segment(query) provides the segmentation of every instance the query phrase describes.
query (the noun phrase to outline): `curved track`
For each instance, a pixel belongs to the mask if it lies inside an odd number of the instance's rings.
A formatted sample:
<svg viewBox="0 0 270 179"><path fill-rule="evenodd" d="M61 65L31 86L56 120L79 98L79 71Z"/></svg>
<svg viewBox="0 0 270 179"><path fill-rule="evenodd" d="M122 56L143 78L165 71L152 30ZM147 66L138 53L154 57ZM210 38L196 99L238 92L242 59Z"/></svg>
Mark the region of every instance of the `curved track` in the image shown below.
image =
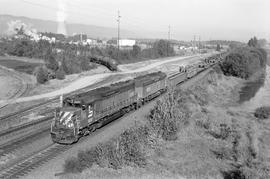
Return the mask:
<svg viewBox="0 0 270 179"><path fill-rule="evenodd" d="M18 80L20 84L20 88L15 91L8 99L19 98L17 97L22 97L27 94L30 89L30 84L26 82L25 81L25 80L16 73L9 70L10 69L2 68L4 70L5 70L7 74ZM7 104L3 104L5 105L0 106L0 110L4 109L4 108L9 105ZM1 65L0 67L1 68Z"/></svg>

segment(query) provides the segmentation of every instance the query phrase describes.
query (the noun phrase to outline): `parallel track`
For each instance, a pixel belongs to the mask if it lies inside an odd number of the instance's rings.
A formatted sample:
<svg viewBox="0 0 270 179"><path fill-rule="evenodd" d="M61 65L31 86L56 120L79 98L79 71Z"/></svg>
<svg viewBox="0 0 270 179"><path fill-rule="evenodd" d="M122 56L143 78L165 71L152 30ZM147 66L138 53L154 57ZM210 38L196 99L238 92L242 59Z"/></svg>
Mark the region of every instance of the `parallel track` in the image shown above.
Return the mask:
<svg viewBox="0 0 270 179"><path fill-rule="evenodd" d="M52 144L44 148L33 154L25 156L18 163L8 166L5 167L0 173L0 178L17 178L24 175L28 173L35 168L36 168L51 159L55 157L59 154L67 150L73 146L71 145L66 145ZM32 137L33 136L38 134L38 132L34 133L34 132L21 139L15 139L15 140L0 146L1 148L6 149L3 151L9 151L16 150L16 148L19 144L23 144L23 142L31 141ZM0 122L2 120L7 120L11 118L15 117L22 114L23 113L27 112L44 105L49 103L54 102L59 99L55 98L57 99L52 99L41 104L35 105L35 106L28 109L25 109L7 116L0 118ZM40 123L36 121L25 125L19 126L15 129L8 132L7 133L17 132L24 129L28 127L34 126L39 124ZM196 74L195 76L199 75L202 72L207 70L213 66L214 65L212 65L208 67L208 68L201 71ZM134 112L137 110L135 110L128 113L129 115ZM0 137L7 134L0 133ZM79 143L83 141L84 139L83 137L79 142ZM45 128L43 128L43 132L44 131L48 130ZM127 115L124 115L119 118L121 118ZM153 101L153 99L150 101L149 102ZM0 153L0 157L2 153ZM43 122L46 121L45 119ZM48 119L49 120L52 118Z"/></svg>
<svg viewBox="0 0 270 179"><path fill-rule="evenodd" d="M7 168L1 171L0 176L0 178L11 179L19 178L20 177L28 173L34 169L40 166L46 162L52 159L61 153L67 150L73 146L71 145L63 145L55 144L51 144L33 154L30 154L24 157L23 158L22 160L14 165Z"/></svg>
<svg viewBox="0 0 270 179"><path fill-rule="evenodd" d="M34 169L40 166L51 159L52 159L61 153L71 148L73 146L71 145L66 145L52 144L35 153L24 157L21 161L11 166L6 167L1 173L0 171L0 178L5 178L9 179L18 178L25 175L30 172ZM133 110L126 114L125 114L117 119L118 120L131 114L137 111ZM158 96L157 96L150 101L144 104L147 104L151 102L155 99L160 97L164 95L166 92ZM212 65L210 67L206 69L199 72L194 76L192 78L198 75L202 72L208 70ZM83 142L86 138L82 138L77 142L79 143ZM177 85L181 85L183 83L181 83Z"/></svg>

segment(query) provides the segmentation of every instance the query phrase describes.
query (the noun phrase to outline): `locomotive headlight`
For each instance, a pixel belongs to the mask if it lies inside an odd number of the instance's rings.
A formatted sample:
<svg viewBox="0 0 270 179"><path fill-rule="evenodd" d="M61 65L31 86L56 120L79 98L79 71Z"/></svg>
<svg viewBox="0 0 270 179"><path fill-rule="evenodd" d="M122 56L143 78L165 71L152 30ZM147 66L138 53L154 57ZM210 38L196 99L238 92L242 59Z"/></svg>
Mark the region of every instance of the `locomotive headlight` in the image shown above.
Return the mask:
<svg viewBox="0 0 270 179"><path fill-rule="evenodd" d="M66 125L70 128L71 128L75 125L71 122L70 122Z"/></svg>

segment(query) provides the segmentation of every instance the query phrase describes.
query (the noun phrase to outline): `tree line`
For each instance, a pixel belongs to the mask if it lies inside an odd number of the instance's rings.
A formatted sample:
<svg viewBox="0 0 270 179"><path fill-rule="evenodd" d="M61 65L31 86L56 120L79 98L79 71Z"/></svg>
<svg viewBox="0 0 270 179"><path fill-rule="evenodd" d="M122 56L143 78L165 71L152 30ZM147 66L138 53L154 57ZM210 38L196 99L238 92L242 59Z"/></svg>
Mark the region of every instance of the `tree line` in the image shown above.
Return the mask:
<svg viewBox="0 0 270 179"><path fill-rule="evenodd" d="M52 78L64 79L66 74L73 74L92 69L96 67L95 63L101 64L107 66L111 70L115 70L118 63L129 63L153 58L157 58L171 56L175 55L172 44L168 41L164 40L158 40L152 44L150 48L142 49L138 45L134 45L131 49L121 49L118 51L117 47L111 45L104 47L93 47L88 45L74 44L70 44L66 42L57 41L56 43L50 43L45 40L34 41L26 36L19 38L1 39L0 44L0 55L8 54L13 56L34 58L43 59L46 65L38 68L33 72L36 76L39 83L44 83Z"/></svg>

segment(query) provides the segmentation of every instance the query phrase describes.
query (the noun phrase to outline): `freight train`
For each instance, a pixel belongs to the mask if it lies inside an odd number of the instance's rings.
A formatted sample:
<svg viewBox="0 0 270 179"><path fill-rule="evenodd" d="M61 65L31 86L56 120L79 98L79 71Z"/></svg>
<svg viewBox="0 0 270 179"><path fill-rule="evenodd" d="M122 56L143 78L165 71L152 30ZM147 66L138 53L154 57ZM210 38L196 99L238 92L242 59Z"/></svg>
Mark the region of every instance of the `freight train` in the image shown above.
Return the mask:
<svg viewBox="0 0 270 179"><path fill-rule="evenodd" d="M55 115L51 125L51 137L53 142L64 144L71 144L77 142L79 138L92 132L101 127L122 116L132 110L136 110L149 101L165 92L169 86L175 86L194 76L205 69L219 61L217 55L217 58L206 59L197 64L179 68L179 72L169 76L162 72L157 72L137 77L131 80L116 83L108 86L102 87L82 93L69 96L62 101L62 107L56 109Z"/></svg>

